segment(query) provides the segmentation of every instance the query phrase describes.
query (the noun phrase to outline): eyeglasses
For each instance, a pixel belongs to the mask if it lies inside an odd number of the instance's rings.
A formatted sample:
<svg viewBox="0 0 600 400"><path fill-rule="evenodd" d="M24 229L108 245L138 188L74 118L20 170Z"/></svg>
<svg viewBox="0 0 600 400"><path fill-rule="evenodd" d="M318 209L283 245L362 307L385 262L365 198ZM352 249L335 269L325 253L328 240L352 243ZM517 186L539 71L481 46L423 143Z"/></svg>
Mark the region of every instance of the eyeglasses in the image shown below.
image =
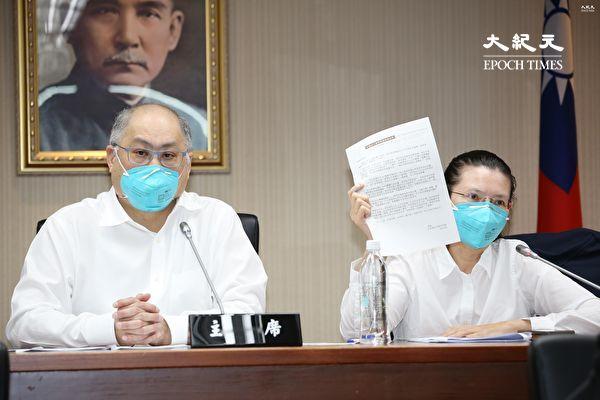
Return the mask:
<svg viewBox="0 0 600 400"><path fill-rule="evenodd" d="M128 161L133 164L140 165L148 165L156 156L162 166L177 169L181 164L185 156L189 154L189 151L174 151L170 150L166 151L157 151L141 148L134 147L130 148L121 146L116 143L110 145L123 149L127 154Z"/></svg>
<svg viewBox="0 0 600 400"><path fill-rule="evenodd" d="M508 209L508 204L505 200L493 198L488 196L485 196L475 192L462 193L451 191L450 193L456 194L461 196L465 198L470 202L482 202L487 200L491 203L504 209Z"/></svg>

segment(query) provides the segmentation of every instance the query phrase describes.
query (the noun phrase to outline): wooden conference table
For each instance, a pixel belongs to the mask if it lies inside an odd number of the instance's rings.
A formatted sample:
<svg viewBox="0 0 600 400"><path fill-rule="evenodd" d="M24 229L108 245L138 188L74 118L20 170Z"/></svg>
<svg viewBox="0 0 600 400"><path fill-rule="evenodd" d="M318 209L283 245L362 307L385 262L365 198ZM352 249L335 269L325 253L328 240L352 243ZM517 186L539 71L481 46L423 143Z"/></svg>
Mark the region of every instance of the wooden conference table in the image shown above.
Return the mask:
<svg viewBox="0 0 600 400"><path fill-rule="evenodd" d="M392 399L404 398L413 399L522 399L528 397L527 356L527 344L478 344L460 345L407 343L378 348L355 345L323 346L311 345L295 348L275 348L103 351L50 353L10 353L11 372L10 399L95 399L118 398L163 399L203 398L210 399L351 399L355 398Z"/></svg>

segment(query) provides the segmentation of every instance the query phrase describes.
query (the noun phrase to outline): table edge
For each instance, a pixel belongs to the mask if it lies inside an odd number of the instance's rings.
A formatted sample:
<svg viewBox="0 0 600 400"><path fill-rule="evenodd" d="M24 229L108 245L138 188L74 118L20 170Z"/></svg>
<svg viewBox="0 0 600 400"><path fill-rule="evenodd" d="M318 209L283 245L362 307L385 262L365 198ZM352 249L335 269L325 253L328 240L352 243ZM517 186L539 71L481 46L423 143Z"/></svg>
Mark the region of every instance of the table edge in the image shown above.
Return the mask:
<svg viewBox="0 0 600 400"><path fill-rule="evenodd" d="M499 362L527 362L528 343L521 344L467 345L428 344L424 345L395 345L384 347L361 347L357 345L339 346L307 346L292 348L235 348L172 350L144 350L32 353L10 353L10 372L63 371L116 369L175 368L284 365L358 364L369 363L454 363Z"/></svg>

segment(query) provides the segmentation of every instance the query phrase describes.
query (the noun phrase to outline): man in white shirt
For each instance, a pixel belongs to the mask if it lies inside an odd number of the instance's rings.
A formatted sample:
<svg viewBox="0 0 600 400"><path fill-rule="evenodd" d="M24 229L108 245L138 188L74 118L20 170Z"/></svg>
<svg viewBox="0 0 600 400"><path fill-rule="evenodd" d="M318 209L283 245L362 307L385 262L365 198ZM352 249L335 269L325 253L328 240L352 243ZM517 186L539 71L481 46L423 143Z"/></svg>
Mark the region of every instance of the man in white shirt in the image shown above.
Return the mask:
<svg viewBox="0 0 600 400"><path fill-rule="evenodd" d="M179 226L184 220L190 227L196 245L227 313L256 313L264 311L267 278L262 263L245 234L238 216L231 207L221 201L184 191L191 168L191 135L186 122L170 109L159 105L142 105L122 111L117 117L106 152L113 188L97 196L63 208L50 216L32 243L26 256L21 277L12 297L12 314L6 329L7 338L15 347L48 346L92 346L116 344L126 345L143 344L160 345L188 343L188 314L193 313L218 313L217 305L193 252Z"/></svg>

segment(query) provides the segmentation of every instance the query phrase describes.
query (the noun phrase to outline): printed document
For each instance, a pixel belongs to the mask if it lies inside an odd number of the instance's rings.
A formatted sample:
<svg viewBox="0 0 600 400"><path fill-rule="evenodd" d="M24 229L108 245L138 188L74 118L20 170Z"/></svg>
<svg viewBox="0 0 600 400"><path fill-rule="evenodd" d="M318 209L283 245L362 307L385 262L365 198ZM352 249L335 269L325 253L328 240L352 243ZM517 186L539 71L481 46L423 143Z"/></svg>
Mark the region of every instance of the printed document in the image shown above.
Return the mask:
<svg viewBox="0 0 600 400"><path fill-rule="evenodd" d="M191 346L184 344L177 344L175 345L156 345L158 346L144 345L127 346L111 345L110 350L156 350L182 350L189 349Z"/></svg>
<svg viewBox="0 0 600 400"><path fill-rule="evenodd" d="M82 347L45 347L39 346L37 347L20 349L16 349L13 351L17 353L28 352L73 352L92 351L106 350L110 349L106 346Z"/></svg>
<svg viewBox="0 0 600 400"><path fill-rule="evenodd" d="M512 333L501 335L476 338L456 337L428 337L407 339L409 342L428 343L500 343L523 342L531 341L531 333Z"/></svg>
<svg viewBox="0 0 600 400"><path fill-rule="evenodd" d="M347 156L355 184L365 183L364 193L369 196L372 208L371 215L367 222L374 239L381 242L381 254L385 256L403 254L431 248L460 241L455 222L439 156L429 118L423 118L396 126L374 134L346 149Z"/></svg>
<svg viewBox="0 0 600 400"><path fill-rule="evenodd" d="M178 345L148 346L141 345L129 346L122 346L116 345L92 347L41 347L41 346L30 348L20 349L16 349L13 351L17 353L28 352L80 352L87 351L110 350L174 350L189 349L190 345L180 344Z"/></svg>

